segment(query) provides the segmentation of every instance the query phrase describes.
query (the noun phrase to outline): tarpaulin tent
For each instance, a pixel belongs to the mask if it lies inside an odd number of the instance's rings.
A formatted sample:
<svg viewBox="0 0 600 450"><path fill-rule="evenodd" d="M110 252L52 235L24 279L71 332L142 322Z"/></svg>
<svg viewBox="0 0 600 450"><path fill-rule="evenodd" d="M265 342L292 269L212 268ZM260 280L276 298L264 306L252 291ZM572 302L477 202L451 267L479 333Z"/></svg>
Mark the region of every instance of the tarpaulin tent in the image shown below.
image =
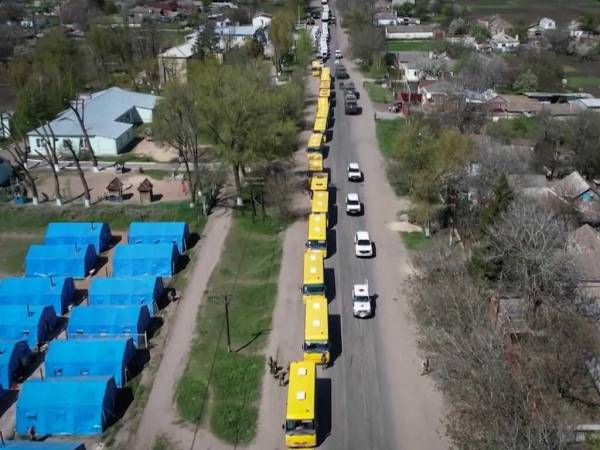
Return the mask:
<svg viewBox="0 0 600 450"><path fill-rule="evenodd" d="M49 340L57 322L57 317L53 306L29 305L0 305L0 339L9 340L25 340L31 348Z"/></svg>
<svg viewBox="0 0 600 450"><path fill-rule="evenodd" d="M63 314L67 312L69 306L73 301L75 293L75 287L73 278L69 277L50 277L46 278L6 278L0 279L0 305L52 305L58 314Z"/></svg>
<svg viewBox="0 0 600 450"><path fill-rule="evenodd" d="M14 384L16 383L25 363L31 352L30 348L26 341L0 340L0 389L7 390Z"/></svg>
<svg viewBox="0 0 600 450"><path fill-rule="evenodd" d="M135 349L132 339L120 338L122 339L86 339L56 340L50 343L48 352L45 358L45 372L47 377L104 376L113 376L117 387L123 387L127 380L126 370L135 354Z"/></svg>
<svg viewBox="0 0 600 450"><path fill-rule="evenodd" d="M121 244L116 246L113 258L113 276L118 277L141 276L141 275L152 276L171 277L175 270L175 265L178 254L175 244Z"/></svg>
<svg viewBox="0 0 600 450"><path fill-rule="evenodd" d="M140 276L136 277L110 278L92 278L88 294L88 301L90 305L147 305L152 316L155 312L155 306L162 296L164 289L161 277L151 276Z"/></svg>
<svg viewBox="0 0 600 450"><path fill-rule="evenodd" d="M75 245L79 246L92 245L97 253L101 252L107 249L110 243L111 237L110 227L106 223L84 222L52 222L48 224L44 241L44 245Z"/></svg>
<svg viewBox="0 0 600 450"><path fill-rule="evenodd" d="M12 450L86 450L85 444L77 442L67 442L63 441L57 442L53 442L47 440L43 441L5 441L5 444L0 448Z"/></svg>
<svg viewBox="0 0 600 450"><path fill-rule="evenodd" d="M133 338L136 345L139 346L145 345L145 333L150 320L150 314L147 306L143 305L131 305L129 306L80 306L72 309L67 329L69 339L86 338L119 338L117 337Z"/></svg>
<svg viewBox="0 0 600 450"><path fill-rule="evenodd" d="M185 222L134 222L130 224L128 235L128 244L145 244L172 243L176 245L180 253L185 252L189 233L189 228Z"/></svg>
<svg viewBox="0 0 600 450"><path fill-rule="evenodd" d="M107 376L97 377L80 377L36 379L31 379L23 383L17 404L16 423L16 429L18 434L25 434L30 427L34 427L38 435L95 435L101 433L106 428L109 418L115 415L117 389L113 378Z"/></svg>
<svg viewBox="0 0 600 450"><path fill-rule="evenodd" d="M79 278L85 278L89 272L94 267L96 259L96 253L92 245L78 246L80 245L31 245L26 256L25 263L25 273L27 277L37 277L60 276Z"/></svg>

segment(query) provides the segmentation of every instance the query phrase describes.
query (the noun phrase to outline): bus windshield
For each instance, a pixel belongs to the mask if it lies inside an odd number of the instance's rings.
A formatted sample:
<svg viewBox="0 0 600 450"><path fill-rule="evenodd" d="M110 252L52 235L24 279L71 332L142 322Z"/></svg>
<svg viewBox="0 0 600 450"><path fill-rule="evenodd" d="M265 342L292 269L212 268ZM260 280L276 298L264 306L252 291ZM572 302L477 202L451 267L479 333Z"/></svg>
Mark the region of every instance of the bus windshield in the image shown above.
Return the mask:
<svg viewBox="0 0 600 450"><path fill-rule="evenodd" d="M309 247L307 248L318 250L322 249L326 249L326 241L321 241L309 240L307 246Z"/></svg>
<svg viewBox="0 0 600 450"><path fill-rule="evenodd" d="M292 434L312 434L315 432L314 421L312 420L286 420L286 432Z"/></svg>
<svg viewBox="0 0 600 450"><path fill-rule="evenodd" d="M306 341L304 344L304 350L305 352L324 353L328 351L329 350L329 346L327 341Z"/></svg>
<svg viewBox="0 0 600 450"><path fill-rule="evenodd" d="M304 284L303 287L303 294L307 295L316 294L320 294L324 293L324 285L322 284Z"/></svg>

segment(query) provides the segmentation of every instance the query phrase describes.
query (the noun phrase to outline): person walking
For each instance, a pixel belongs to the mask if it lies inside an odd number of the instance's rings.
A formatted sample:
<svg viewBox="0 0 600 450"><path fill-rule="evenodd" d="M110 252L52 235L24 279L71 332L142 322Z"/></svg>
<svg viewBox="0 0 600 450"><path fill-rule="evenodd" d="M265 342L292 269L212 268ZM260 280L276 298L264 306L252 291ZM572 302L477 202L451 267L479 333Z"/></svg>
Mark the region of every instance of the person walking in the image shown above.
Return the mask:
<svg viewBox="0 0 600 450"><path fill-rule="evenodd" d="M429 358L424 358L426 359L423 359L421 364L422 368L421 377L430 373L430 362Z"/></svg>

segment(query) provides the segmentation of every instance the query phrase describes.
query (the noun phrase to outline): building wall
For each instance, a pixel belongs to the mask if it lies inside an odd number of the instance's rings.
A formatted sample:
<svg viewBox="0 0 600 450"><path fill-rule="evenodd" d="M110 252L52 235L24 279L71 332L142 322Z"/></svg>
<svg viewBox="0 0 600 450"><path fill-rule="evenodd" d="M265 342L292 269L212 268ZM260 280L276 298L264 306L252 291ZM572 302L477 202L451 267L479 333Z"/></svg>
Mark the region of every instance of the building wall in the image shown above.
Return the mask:
<svg viewBox="0 0 600 450"><path fill-rule="evenodd" d="M153 110L151 109L137 107L136 110L139 115L139 117L143 123L151 123L153 120Z"/></svg>
<svg viewBox="0 0 600 450"><path fill-rule="evenodd" d="M160 84L163 85L170 81L177 81L181 83L187 83L187 59L183 58L175 58L159 57L158 60L159 68Z"/></svg>
<svg viewBox="0 0 600 450"><path fill-rule="evenodd" d="M131 128L117 139L94 136L90 136L90 142L96 155L117 155L133 138L133 129ZM64 154L71 154L64 145L64 139L70 139L72 143L73 147L76 151L80 148L80 142L83 147L83 140L78 137L58 136L56 146L58 152ZM28 136L28 143L33 157L38 156L37 152L44 154L43 142L41 138L34 136Z"/></svg>
<svg viewBox="0 0 600 450"><path fill-rule="evenodd" d="M396 33L386 32L386 39L393 40L395 39L400 40L427 39L433 39L433 31L423 32L409 32L405 31L400 33Z"/></svg>

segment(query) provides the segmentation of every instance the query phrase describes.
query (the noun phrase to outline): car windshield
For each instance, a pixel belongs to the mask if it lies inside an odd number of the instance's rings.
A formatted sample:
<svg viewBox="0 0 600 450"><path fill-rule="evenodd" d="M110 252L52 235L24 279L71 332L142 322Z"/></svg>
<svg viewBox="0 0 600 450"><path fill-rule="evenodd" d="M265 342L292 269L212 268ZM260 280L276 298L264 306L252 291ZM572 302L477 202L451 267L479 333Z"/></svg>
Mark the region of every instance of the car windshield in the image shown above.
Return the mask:
<svg viewBox="0 0 600 450"><path fill-rule="evenodd" d="M314 421L312 420L286 420L286 432L293 434L311 434L315 432Z"/></svg>
<svg viewBox="0 0 600 450"><path fill-rule="evenodd" d="M355 302L369 302L369 297L367 296L356 296L354 299Z"/></svg>
<svg viewBox="0 0 600 450"><path fill-rule="evenodd" d="M347 203L351 205L355 205L359 203L358 200L349 199L348 198Z"/></svg>
<svg viewBox="0 0 600 450"><path fill-rule="evenodd" d="M359 239L357 242L358 245L363 246L370 246L370 241L368 240L363 239Z"/></svg>

